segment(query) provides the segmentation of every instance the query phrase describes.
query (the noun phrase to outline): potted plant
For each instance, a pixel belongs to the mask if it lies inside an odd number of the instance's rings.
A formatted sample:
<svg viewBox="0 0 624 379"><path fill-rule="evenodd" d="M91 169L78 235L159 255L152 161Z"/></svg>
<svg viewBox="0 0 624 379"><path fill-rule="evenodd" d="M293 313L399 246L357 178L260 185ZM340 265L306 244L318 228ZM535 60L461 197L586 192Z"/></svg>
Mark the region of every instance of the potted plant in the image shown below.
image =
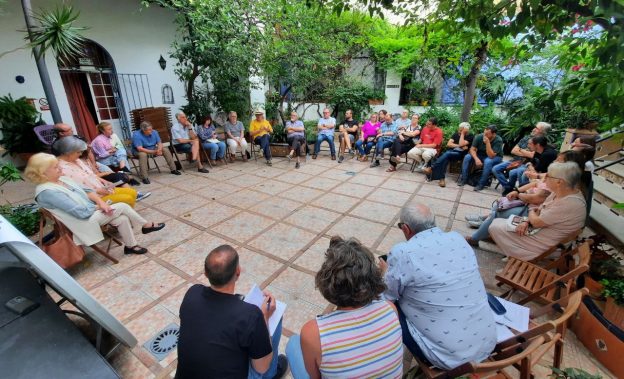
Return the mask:
<svg viewBox="0 0 624 379"><path fill-rule="evenodd" d="M597 375L590 374L582 369L572 368L559 369L552 367L553 372L550 376L551 379L602 379L602 376L595 374Z"/></svg>
<svg viewBox="0 0 624 379"><path fill-rule="evenodd" d="M590 265L588 273L582 277L582 286L586 287L590 292L590 296L595 299L601 299L602 293L602 287L601 280L606 279L614 279L619 278L622 274L622 263L612 255L615 250L608 243L605 235L594 235L588 238L591 242L590 248L591 252Z"/></svg>
<svg viewBox="0 0 624 379"><path fill-rule="evenodd" d="M0 97L0 129L2 136L0 143L6 151L3 155L9 154L13 156L18 156L26 162L31 155L42 150L43 146L35 134L33 129L37 124L40 119L39 113L28 99L24 97L14 100L10 95Z"/></svg>
<svg viewBox="0 0 624 379"><path fill-rule="evenodd" d="M20 231L27 236L31 236L38 232L39 228L39 221L40 215L36 204L29 204L14 206L5 199L7 204L0 205L0 214L4 217ZM5 163L0 166L0 192L4 200L4 193L1 187L8 182L14 182L23 180L17 168L12 163Z"/></svg>
<svg viewBox="0 0 624 379"><path fill-rule="evenodd" d="M616 279L604 279L600 282L603 286L602 296L606 297L606 304L604 314L605 318L606 318L621 329L624 330L624 278L618 278Z"/></svg>

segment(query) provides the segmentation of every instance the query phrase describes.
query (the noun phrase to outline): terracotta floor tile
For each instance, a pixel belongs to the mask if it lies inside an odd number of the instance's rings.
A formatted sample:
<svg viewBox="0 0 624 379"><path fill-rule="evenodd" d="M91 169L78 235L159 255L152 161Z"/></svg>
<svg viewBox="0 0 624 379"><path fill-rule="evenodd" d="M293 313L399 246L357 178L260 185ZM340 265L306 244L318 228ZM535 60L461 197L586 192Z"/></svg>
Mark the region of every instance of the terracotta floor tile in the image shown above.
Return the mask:
<svg viewBox="0 0 624 379"><path fill-rule="evenodd" d="M157 263L153 261L138 265L122 275L125 277L132 283L139 286L138 288L143 292L156 299L162 296L184 282L183 278Z"/></svg>
<svg viewBox="0 0 624 379"><path fill-rule="evenodd" d="M300 333L301 327L308 321L323 313L325 306L321 306L313 304L301 298L295 296L291 293L283 291L275 286L268 286L267 289L269 291L275 296L277 300L285 302L287 306L284 316L283 323L283 328L294 333Z"/></svg>
<svg viewBox="0 0 624 379"><path fill-rule="evenodd" d="M368 186L377 186L384 182L387 178L383 177L366 173L357 173L350 181L350 183L360 184Z"/></svg>
<svg viewBox="0 0 624 379"><path fill-rule="evenodd" d="M389 189L399 191L411 193L414 191L414 184L410 182L406 182L404 179L394 178L387 179L387 180L381 184L381 188Z"/></svg>
<svg viewBox="0 0 624 379"><path fill-rule="evenodd" d="M305 173L299 172L299 170L295 170L297 171L288 171L276 177L275 178L275 179L286 183L295 184L299 184L305 181L310 180L313 176L309 175Z"/></svg>
<svg viewBox="0 0 624 379"><path fill-rule="evenodd" d="M427 196L432 198L448 200L455 201L457 196L458 190L453 189L449 188L443 188L439 187L436 182L436 184L424 184L418 192L418 195Z"/></svg>
<svg viewBox="0 0 624 379"><path fill-rule="evenodd" d="M385 225L362 219L347 216L342 219L329 230L326 234L330 236L338 235L346 238L355 237L363 244L369 247L372 247L377 238L384 232L386 227Z"/></svg>
<svg viewBox="0 0 624 379"><path fill-rule="evenodd" d="M308 203L314 199L320 196L325 194L325 192L320 190L305 187L297 186L295 188L286 191L280 194L281 197L286 198L292 200Z"/></svg>
<svg viewBox="0 0 624 379"><path fill-rule="evenodd" d="M390 223L398 214L401 208L387 204L378 203L372 201L366 200L362 202L350 212L350 215L354 217L367 219L373 221L386 224Z"/></svg>
<svg viewBox="0 0 624 379"><path fill-rule="evenodd" d="M186 192L172 187L161 187L161 188L150 191L152 194L141 202L151 205L157 204L170 199L182 197Z"/></svg>
<svg viewBox="0 0 624 379"><path fill-rule="evenodd" d="M182 215L183 218L196 224L203 227L208 228L213 225L217 224L224 220L233 216L240 211L240 210L217 201L211 201L206 205L188 212Z"/></svg>
<svg viewBox="0 0 624 379"><path fill-rule="evenodd" d="M258 192L251 189L245 189L230 195L222 197L220 202L240 208L245 209L254 206L258 204L264 200L269 198L270 195Z"/></svg>
<svg viewBox="0 0 624 379"><path fill-rule="evenodd" d="M249 245L262 250L268 253L286 260L290 259L294 255L313 239L315 235L311 233L295 227L284 224L277 224L249 242Z"/></svg>
<svg viewBox="0 0 624 379"><path fill-rule="evenodd" d="M393 205L398 206L403 206L410 197L411 195L410 193L395 191L381 188L377 188L369 195L368 195L367 199L370 200Z"/></svg>
<svg viewBox="0 0 624 379"><path fill-rule="evenodd" d="M338 168L332 168L320 173L319 176L322 177L335 180L343 181L347 180L352 179L353 176L348 174L348 170L342 169L342 166L338 166Z"/></svg>
<svg viewBox="0 0 624 379"><path fill-rule="evenodd" d="M328 191L333 188L342 182L337 180L320 177L316 177L301 184L308 187L326 191Z"/></svg>
<svg viewBox="0 0 624 379"><path fill-rule="evenodd" d="M150 379L155 377L154 374L135 357L130 350L122 346L114 353L110 359L110 363L122 378L127 379Z"/></svg>
<svg viewBox="0 0 624 379"><path fill-rule="evenodd" d="M170 247L180 242L185 239L190 238L202 231L176 220L169 220L165 228L158 232L154 232L146 235L141 234L137 234L137 240L140 245L145 247L153 254L158 254Z"/></svg>
<svg viewBox="0 0 624 379"><path fill-rule="evenodd" d="M274 196L274 197L264 200L255 206L249 209L265 216L280 220L285 218L300 207L302 204L298 202L291 200L286 199L279 196Z"/></svg>
<svg viewBox="0 0 624 379"><path fill-rule="evenodd" d="M264 229L271 225L274 221L268 218L246 212L242 212L231 218L210 229L215 232L222 234L242 243L259 233Z"/></svg>
<svg viewBox="0 0 624 379"><path fill-rule="evenodd" d="M174 215L178 216L186 213L196 208L203 206L207 201L205 198L192 194L186 194L176 198L167 200L163 202L156 205L159 210Z"/></svg>
<svg viewBox="0 0 624 379"><path fill-rule="evenodd" d="M220 238L204 232L183 244L172 249L160 255L160 258L179 269L190 276L194 276L204 271L204 261L210 251L220 245L227 244L228 242Z"/></svg>
<svg viewBox="0 0 624 379"><path fill-rule="evenodd" d="M194 283L187 282L179 289L173 293L162 300L159 304L164 307L171 313L179 317L179 312L180 306L185 295L188 290Z"/></svg>
<svg viewBox="0 0 624 379"><path fill-rule="evenodd" d="M329 245L330 240L324 237L319 239L299 257L293 263L315 272L319 270L321 266L325 259L325 253Z"/></svg>
<svg viewBox="0 0 624 379"><path fill-rule="evenodd" d="M282 192L298 188L291 184L282 182L277 180L267 180L256 185L252 187L252 189L274 196Z"/></svg>
<svg viewBox="0 0 624 379"><path fill-rule="evenodd" d="M174 323L178 325L180 320L165 308L160 305L156 305L141 314L141 316L131 321L127 325L128 328L138 340L138 345L141 346L160 331L170 324Z"/></svg>
<svg viewBox="0 0 624 379"><path fill-rule="evenodd" d="M335 212L311 206L307 206L298 210L287 218L284 220L300 227L308 229L316 232L320 232L326 228L340 216L340 214Z"/></svg>
<svg viewBox="0 0 624 379"><path fill-rule="evenodd" d="M263 278L267 278L270 276L283 266L283 263L245 248L238 248L237 250L239 255L240 263L242 269L244 273L241 276L251 273L256 277Z"/></svg>
<svg viewBox="0 0 624 379"><path fill-rule="evenodd" d="M361 201L361 199L335 194L326 194L315 199L311 204L316 206L325 208L333 211L340 212L344 213L345 212Z"/></svg>
<svg viewBox="0 0 624 379"><path fill-rule="evenodd" d="M332 190L332 193L355 197L359 198L363 198L367 196L367 195L375 190L375 188L370 186L363 185L350 182L346 182L338 186Z"/></svg>
<svg viewBox="0 0 624 379"><path fill-rule="evenodd" d="M443 199L426 196L418 194L413 198L412 202L425 204L430 207L436 216L450 217L456 202Z"/></svg>

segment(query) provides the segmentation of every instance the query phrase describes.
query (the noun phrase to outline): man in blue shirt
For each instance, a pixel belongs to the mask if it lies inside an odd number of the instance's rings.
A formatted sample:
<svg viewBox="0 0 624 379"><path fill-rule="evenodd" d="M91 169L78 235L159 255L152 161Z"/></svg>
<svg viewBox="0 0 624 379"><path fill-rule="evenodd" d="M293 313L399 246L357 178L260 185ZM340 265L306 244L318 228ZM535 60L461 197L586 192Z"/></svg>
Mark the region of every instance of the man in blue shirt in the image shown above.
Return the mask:
<svg viewBox="0 0 624 379"><path fill-rule="evenodd" d="M379 158L385 148L389 148L392 146L397 134L397 127L390 113L385 113L385 120L382 124L378 132L377 137L377 141L375 151L375 156L372 163L371 163L370 167L375 167L380 165Z"/></svg>
<svg viewBox="0 0 624 379"><path fill-rule="evenodd" d="M399 226L407 241L395 245L387 256L387 263L380 258L379 262L387 287L384 296L387 300L395 301L403 333L403 342L414 355L442 369L451 369L471 361L480 362L489 356L496 343L496 329L493 315L488 303L487 296L474 251L460 234L454 231L446 233L435 226L435 217L430 208L422 204L410 204L401 209Z"/></svg>
<svg viewBox="0 0 624 379"><path fill-rule="evenodd" d="M132 148L133 154L139 156L139 166L140 176L144 184L150 184L150 181L148 177L148 155L159 156L163 156L173 175L181 175L181 173L177 170L170 152L169 149L164 149L161 140L157 131L153 130L151 123L145 121L140 124L140 130L134 131L132 137Z"/></svg>
<svg viewBox="0 0 624 379"><path fill-rule="evenodd" d="M336 157L334 141L334 131L336 124L335 118L331 117L329 109L325 108L323 111L323 117L319 119L318 126L317 124L318 131L317 140L314 148L314 152L312 156L313 159L316 159L318 154L320 150L320 146L323 141L327 141L329 145L331 154L332 160L336 160Z"/></svg>

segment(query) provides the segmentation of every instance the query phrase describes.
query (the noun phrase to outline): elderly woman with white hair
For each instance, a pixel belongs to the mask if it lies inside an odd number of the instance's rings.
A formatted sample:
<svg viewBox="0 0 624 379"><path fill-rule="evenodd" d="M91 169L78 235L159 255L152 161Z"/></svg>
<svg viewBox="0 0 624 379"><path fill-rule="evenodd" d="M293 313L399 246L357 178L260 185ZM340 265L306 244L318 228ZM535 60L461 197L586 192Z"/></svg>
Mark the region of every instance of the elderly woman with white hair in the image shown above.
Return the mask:
<svg viewBox="0 0 624 379"><path fill-rule="evenodd" d="M448 166L451 161L461 161L469 150L472 144L474 137L474 135L470 133L470 124L467 122L461 122L458 127L458 131L452 135L447 144L447 150L435 160L431 167L424 168L423 172L427 175L429 180L439 180L439 187L445 187L445 176Z"/></svg>
<svg viewBox="0 0 624 379"><path fill-rule="evenodd" d="M234 163L236 150L240 147L243 161L245 161L250 158L250 154L247 142L244 136L245 129L241 121L238 121L236 111L229 111L228 118L224 125L224 130L227 136L226 140L230 153L230 161Z"/></svg>
<svg viewBox="0 0 624 379"><path fill-rule="evenodd" d="M514 257L525 261L533 259L583 227L585 223L586 213L586 202L578 187L581 176L581 171L576 162L567 162L563 163L552 163L548 168L548 172L545 177L545 182L551 193L540 207L530 210L527 217L521 218L516 227L507 219L495 219L489 227L489 234L505 255Z"/></svg>
<svg viewBox="0 0 624 379"><path fill-rule="evenodd" d="M82 187L94 191L106 201L110 200L113 203L124 202L132 207L136 204L138 194L136 190L126 185L126 188L118 188L112 183L98 176L89 165L80 158L84 151L87 150L87 144L81 139L74 136L59 139L55 144L56 149L58 153L59 165L62 175L71 179Z"/></svg>
<svg viewBox="0 0 624 379"><path fill-rule="evenodd" d="M75 244L90 246L102 240L101 225L111 224L117 228L123 242L125 254L145 254L147 249L138 245L132 227L141 225L143 235L160 230L165 227L165 223L158 223L148 222L128 205L124 203L109 204L105 201L95 192L87 188L83 188L77 183L69 178L62 175L58 159L52 155L44 153L39 153L32 156L29 160L25 172L25 176L37 185L35 193L35 201L43 208L47 209L66 226L72 231Z"/></svg>

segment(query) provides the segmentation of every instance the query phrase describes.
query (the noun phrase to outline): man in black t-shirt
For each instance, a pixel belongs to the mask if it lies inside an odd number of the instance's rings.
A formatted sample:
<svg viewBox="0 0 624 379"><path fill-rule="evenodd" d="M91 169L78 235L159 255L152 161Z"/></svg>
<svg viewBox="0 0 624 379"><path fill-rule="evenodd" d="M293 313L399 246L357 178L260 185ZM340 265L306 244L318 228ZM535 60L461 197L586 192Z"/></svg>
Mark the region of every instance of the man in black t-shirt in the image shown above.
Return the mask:
<svg viewBox="0 0 624 379"><path fill-rule="evenodd" d="M521 186L529 183L529 178L535 178L534 174L541 173L546 173L550 164L557 158L558 153L552 146L548 145L548 139L544 136L534 136L529 139L528 146L529 149L534 152L533 158L526 164L527 168L519 179L519 185Z"/></svg>
<svg viewBox="0 0 624 379"><path fill-rule="evenodd" d="M241 273L238 254L230 245L221 245L210 252L205 261L205 273L211 285L207 287L197 284L189 288L180 307L180 332L178 346L178 364L176 374L177 379L196 378L279 378L283 376L288 366L285 355L276 355L282 327L280 322L271 339L269 335L268 320L275 310L275 298L265 290L262 310L254 305L246 303L235 294L235 285Z"/></svg>
<svg viewBox="0 0 624 379"><path fill-rule="evenodd" d="M423 170L430 180L439 180L439 187L445 187L445 176L448 165L451 161L455 161L462 160L471 147L474 137L475 136L469 132L470 124L467 122L463 122L459 124L458 130L447 143L447 150L435 160L432 166L424 169Z"/></svg>
<svg viewBox="0 0 624 379"><path fill-rule="evenodd" d="M353 111L349 108L345 113L345 119L339 127L339 140L340 144L339 149L339 156L338 163L342 163L344 159L344 153L346 147L350 154L354 155L354 150L352 149L352 145L357 138L357 134L359 129L359 122L353 119Z"/></svg>

